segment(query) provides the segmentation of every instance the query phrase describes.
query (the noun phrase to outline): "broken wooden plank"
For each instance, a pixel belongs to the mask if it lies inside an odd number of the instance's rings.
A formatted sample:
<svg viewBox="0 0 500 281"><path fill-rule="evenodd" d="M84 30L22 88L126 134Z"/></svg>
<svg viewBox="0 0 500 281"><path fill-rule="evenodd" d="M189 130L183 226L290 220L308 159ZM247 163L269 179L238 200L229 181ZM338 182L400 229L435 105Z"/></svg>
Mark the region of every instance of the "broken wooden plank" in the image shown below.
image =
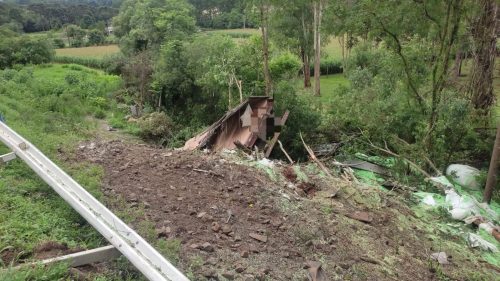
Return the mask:
<svg viewBox="0 0 500 281"><path fill-rule="evenodd" d="M382 175L386 176L390 176L390 174L389 170L379 165L374 164L363 160L352 160L344 162L344 164L352 168L369 171Z"/></svg>
<svg viewBox="0 0 500 281"><path fill-rule="evenodd" d="M63 262L67 263L71 267L76 267L93 263L103 262L112 260L117 258L121 256L121 253L112 245L102 247L85 251L75 253L66 255L26 264L21 265L14 267L17 268L35 265L40 264L45 265L54 263L59 262Z"/></svg>
<svg viewBox="0 0 500 281"><path fill-rule="evenodd" d="M16 154L13 152L9 153L3 155L0 155L0 162L6 163L17 158Z"/></svg>
<svg viewBox="0 0 500 281"><path fill-rule="evenodd" d="M267 159L270 155L274 147L277 142L280 135L280 133L278 132L276 132L273 137L268 143L267 148L265 152L265 156Z"/></svg>

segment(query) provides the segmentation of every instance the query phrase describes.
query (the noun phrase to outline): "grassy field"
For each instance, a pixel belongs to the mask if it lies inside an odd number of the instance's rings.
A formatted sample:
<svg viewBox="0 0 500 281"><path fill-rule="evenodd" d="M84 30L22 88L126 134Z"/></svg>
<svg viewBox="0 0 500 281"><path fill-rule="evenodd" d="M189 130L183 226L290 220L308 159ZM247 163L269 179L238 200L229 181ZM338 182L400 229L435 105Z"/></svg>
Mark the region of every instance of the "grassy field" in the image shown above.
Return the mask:
<svg viewBox="0 0 500 281"><path fill-rule="evenodd" d="M61 160L60 155L70 155L78 142L91 138L98 123L87 117L98 113L102 118L114 110L106 103L106 97L120 86L121 80L118 76L108 75L102 72L76 65L57 65L26 67L18 71L14 70L0 71L0 112L5 118L7 124L30 141L71 175L97 198L101 198L100 186L103 170L98 166ZM22 161L16 160L6 165L0 165L0 247L2 254L11 253L15 262L21 260L32 260L36 246L48 241L66 244L71 248L78 247L86 249L104 245L104 239L74 211ZM0 280L66 280L67 270L64 265L47 268L32 268L21 270L0 271ZM0 155L9 151L0 144Z"/></svg>
<svg viewBox="0 0 500 281"><path fill-rule="evenodd" d="M342 59L342 48L337 37L330 37L330 38L327 44L323 47L322 52L332 58L341 61Z"/></svg>
<svg viewBox="0 0 500 281"><path fill-rule="evenodd" d="M120 51L118 45L109 45L105 46L94 46L90 47L70 48L56 49L56 54L57 56L80 57L84 57L101 58L105 56L115 54Z"/></svg>

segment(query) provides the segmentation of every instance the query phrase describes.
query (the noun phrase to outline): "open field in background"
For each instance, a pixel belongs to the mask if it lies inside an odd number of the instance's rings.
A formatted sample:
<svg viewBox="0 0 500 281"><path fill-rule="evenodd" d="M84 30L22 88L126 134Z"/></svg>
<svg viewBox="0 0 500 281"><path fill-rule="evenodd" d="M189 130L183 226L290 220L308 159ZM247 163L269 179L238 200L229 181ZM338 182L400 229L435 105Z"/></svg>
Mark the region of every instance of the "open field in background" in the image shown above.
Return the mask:
<svg viewBox="0 0 500 281"><path fill-rule="evenodd" d="M322 53L336 60L342 61L342 48L337 37L330 37L328 44L324 45L322 49Z"/></svg>
<svg viewBox="0 0 500 281"><path fill-rule="evenodd" d="M105 56L115 54L120 51L118 45L108 45L104 46L96 46L88 47L72 48L56 49L56 56L81 57L86 57L101 58Z"/></svg>

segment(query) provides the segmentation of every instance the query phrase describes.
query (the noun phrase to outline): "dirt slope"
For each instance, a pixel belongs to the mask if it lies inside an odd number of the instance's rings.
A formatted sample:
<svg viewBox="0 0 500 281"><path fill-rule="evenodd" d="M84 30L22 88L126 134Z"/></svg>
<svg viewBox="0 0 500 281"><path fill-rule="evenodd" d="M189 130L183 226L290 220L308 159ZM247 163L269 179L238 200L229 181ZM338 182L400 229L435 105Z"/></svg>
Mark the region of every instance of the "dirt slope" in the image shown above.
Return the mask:
<svg viewBox="0 0 500 281"><path fill-rule="evenodd" d="M437 251L435 241L428 240L426 227L401 200L376 189L339 180L324 181L314 170L310 170L308 186L316 191L307 196L292 184L282 180L273 181L262 169L238 164L224 157L196 152L171 151L138 144L127 144L120 141L97 141L82 144L77 151L75 160L93 162L105 168L104 193L111 208L120 214L136 214L131 224L155 244L160 238L170 242L180 242L180 250L177 255L174 248L168 255L172 259L179 259L178 266L194 279L245 280L307 280L307 271L303 265L309 261L319 261L330 280L450 280L469 280L470 272L479 272L493 276L495 271L454 252L450 248L447 253L453 256L452 265L440 267L428 258L431 253ZM288 169L282 168L288 178L295 178ZM329 194L340 188L340 192L334 199ZM149 229L146 222L151 222Z"/></svg>

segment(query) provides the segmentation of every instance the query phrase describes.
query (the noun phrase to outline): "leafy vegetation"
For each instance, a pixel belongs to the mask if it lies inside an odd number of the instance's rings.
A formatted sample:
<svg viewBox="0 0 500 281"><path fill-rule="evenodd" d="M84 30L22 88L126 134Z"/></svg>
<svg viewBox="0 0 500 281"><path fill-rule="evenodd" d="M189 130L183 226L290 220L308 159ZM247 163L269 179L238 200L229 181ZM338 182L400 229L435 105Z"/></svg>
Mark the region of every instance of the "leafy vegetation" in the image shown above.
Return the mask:
<svg viewBox="0 0 500 281"><path fill-rule="evenodd" d="M87 117L98 111L111 109L109 102L102 103L98 100L105 98L120 86L120 77L112 76L77 65L42 65L35 67L25 67L19 70L12 69L0 71L0 111L9 125L32 142L67 171L92 194L97 197L101 197L100 186L103 173L100 167L81 163L71 163L60 161L57 156L63 151L69 154L79 141L91 137L96 127L96 123ZM2 176L0 180L0 234L0 249L12 250L15 259L31 259L35 246L47 241L55 241L66 244L70 247L92 248L103 245L103 238L89 225L47 185L31 171L27 165L20 161L14 161L6 165L0 166ZM62 278L67 272L63 265L48 269L37 268L13 273L0 272L0 279L11 275L14 280L24 280L30 276L50 280ZM0 149L1 154L8 152L3 145Z"/></svg>

